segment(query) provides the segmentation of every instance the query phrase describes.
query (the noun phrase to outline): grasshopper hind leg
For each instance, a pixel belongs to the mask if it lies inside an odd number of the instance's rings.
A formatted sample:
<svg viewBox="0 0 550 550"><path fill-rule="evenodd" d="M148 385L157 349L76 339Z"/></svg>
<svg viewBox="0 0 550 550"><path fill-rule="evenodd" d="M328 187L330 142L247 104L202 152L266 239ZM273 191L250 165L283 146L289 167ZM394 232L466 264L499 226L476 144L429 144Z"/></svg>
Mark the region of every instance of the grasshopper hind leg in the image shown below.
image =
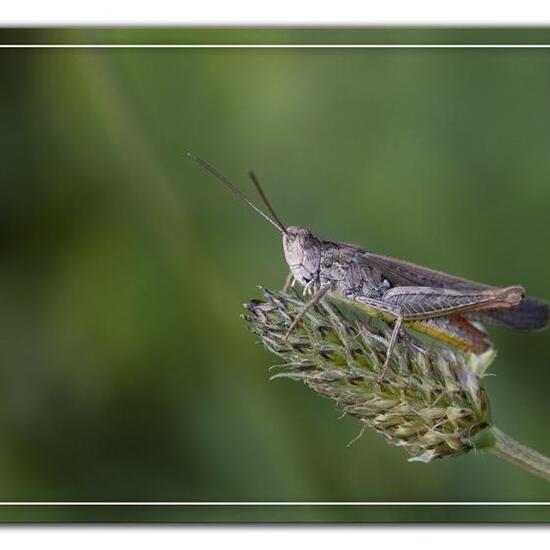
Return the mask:
<svg viewBox="0 0 550 550"><path fill-rule="evenodd" d="M377 382L380 383L384 378L396 345L397 341L399 337L404 319L403 315L399 314L396 318L393 328L389 343L387 348L385 360L381 370L377 378Z"/></svg>
<svg viewBox="0 0 550 550"><path fill-rule="evenodd" d="M406 315L403 309L398 305L385 302L380 299L376 299L364 296L354 296L352 299L357 302L363 304L381 312L388 313L395 318L391 335L387 346L385 359L380 372L377 377L377 382L380 383L386 374L394 350L403 327L403 324L406 319Z"/></svg>

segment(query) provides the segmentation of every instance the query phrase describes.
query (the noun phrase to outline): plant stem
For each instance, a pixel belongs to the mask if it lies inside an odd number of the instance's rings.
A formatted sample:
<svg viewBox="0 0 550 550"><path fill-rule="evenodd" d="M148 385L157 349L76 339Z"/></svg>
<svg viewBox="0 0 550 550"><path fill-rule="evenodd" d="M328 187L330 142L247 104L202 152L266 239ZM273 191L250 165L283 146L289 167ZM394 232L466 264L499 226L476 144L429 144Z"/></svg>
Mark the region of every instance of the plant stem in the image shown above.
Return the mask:
<svg viewBox="0 0 550 550"><path fill-rule="evenodd" d="M493 426L491 431L495 439L494 445L486 448L486 450L491 452L500 457L509 461L519 467L536 475L550 482L550 459L542 454L519 443L499 429Z"/></svg>

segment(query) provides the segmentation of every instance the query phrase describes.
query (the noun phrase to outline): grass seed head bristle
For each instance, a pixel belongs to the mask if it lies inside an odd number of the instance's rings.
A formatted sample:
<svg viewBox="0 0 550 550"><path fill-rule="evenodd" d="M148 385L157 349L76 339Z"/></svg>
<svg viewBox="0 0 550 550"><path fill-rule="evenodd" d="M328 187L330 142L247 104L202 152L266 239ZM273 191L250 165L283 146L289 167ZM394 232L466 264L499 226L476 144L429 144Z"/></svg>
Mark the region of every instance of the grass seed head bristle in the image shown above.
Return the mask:
<svg viewBox="0 0 550 550"><path fill-rule="evenodd" d="M392 329L387 323L331 298L325 298L307 312L296 329L285 339L287 329L305 300L294 291L284 294L263 290L264 298L247 303L245 318L267 349L283 359L280 369L272 378L288 378L301 381L322 396L335 400L343 412L355 417L367 426L384 435L389 443L404 448L413 460L427 462L433 459L463 454L476 447L475 443L490 426L488 398L479 382L495 353L492 349L479 356L464 354L436 342L427 344L408 333L400 337L383 380L379 379Z"/></svg>

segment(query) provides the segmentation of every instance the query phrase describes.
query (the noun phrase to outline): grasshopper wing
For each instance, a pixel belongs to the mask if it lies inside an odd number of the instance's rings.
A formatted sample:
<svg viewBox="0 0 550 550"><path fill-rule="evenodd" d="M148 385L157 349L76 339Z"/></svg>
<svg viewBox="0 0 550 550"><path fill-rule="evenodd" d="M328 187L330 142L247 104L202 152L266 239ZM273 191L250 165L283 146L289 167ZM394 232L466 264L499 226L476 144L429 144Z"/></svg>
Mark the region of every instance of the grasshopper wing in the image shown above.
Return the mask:
<svg viewBox="0 0 550 550"><path fill-rule="evenodd" d="M468 291L490 289L495 287L427 268L401 259L372 253L355 248L361 262L380 271L393 286L426 286ZM549 305L540 299L526 296L520 305L507 309L484 310L484 312L468 314L469 318L477 319L492 324L505 326L517 330L536 330L546 328L549 318Z"/></svg>

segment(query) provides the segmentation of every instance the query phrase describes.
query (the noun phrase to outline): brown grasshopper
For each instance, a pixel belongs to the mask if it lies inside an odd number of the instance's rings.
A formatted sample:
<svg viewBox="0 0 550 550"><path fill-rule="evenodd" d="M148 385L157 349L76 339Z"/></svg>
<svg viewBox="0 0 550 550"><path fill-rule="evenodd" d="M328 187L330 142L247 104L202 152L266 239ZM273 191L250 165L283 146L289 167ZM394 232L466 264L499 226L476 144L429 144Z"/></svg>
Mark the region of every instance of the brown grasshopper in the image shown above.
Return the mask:
<svg viewBox="0 0 550 550"><path fill-rule="evenodd" d="M242 200L274 226L282 235L284 254L290 270L284 290L296 281L302 285L304 293L312 295L293 320L286 334L286 338L300 322L304 314L328 292L357 304L387 319L394 320L393 328L380 378L384 374L403 325L450 343L463 350L479 353L491 345L486 334L475 325L476 320L517 330L537 330L547 327L550 307L541 300L526 296L522 286L498 288L443 273L396 258L368 252L356 245L320 238L307 228L296 226L284 226L252 172L250 176L271 217L258 207L220 172L202 159L188 153L190 157L222 182Z"/></svg>

